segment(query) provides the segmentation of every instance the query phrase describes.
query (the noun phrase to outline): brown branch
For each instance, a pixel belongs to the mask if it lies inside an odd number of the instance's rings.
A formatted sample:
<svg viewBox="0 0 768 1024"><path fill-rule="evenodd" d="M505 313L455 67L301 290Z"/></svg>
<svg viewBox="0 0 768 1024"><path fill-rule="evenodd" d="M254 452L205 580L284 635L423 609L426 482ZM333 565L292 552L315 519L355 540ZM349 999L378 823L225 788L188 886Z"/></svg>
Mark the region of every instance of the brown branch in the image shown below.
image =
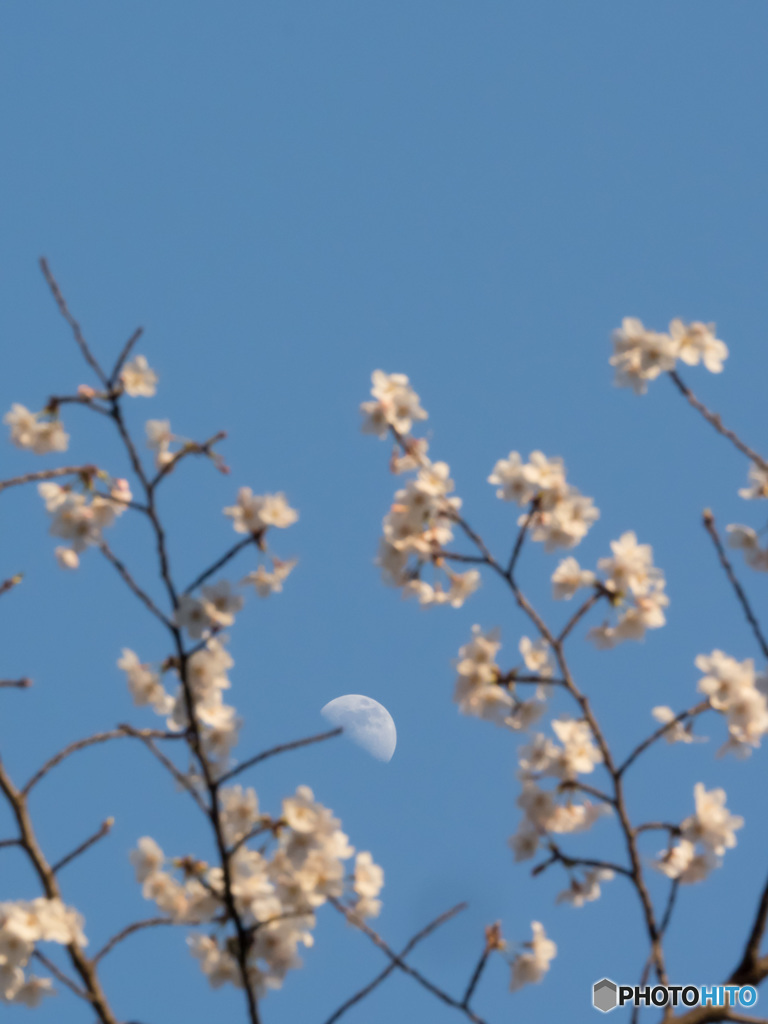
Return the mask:
<svg viewBox="0 0 768 1024"><path fill-rule="evenodd" d="M23 579L23 573L18 573L13 576L6 579L0 583L0 596L8 592L20 584Z"/></svg>
<svg viewBox="0 0 768 1024"><path fill-rule="evenodd" d="M15 680L6 680L4 679L0 680L0 688L9 688L26 689L32 687L32 680L27 677Z"/></svg>
<svg viewBox="0 0 768 1024"><path fill-rule="evenodd" d="M177 923L170 918L166 917L155 917L134 922L130 924L109 939L104 945L93 957L93 963L96 964L107 955L119 944L131 935L141 930L157 926L163 926L175 924Z"/></svg>
<svg viewBox="0 0 768 1024"><path fill-rule="evenodd" d="M118 728L91 736L71 743L51 757L29 780L21 790L22 794L26 797L34 786L38 784L52 769L56 767L72 754L92 746L112 740L130 736L141 739L183 739L183 733L166 732L159 730L138 730L128 726L119 726Z"/></svg>
<svg viewBox="0 0 768 1024"><path fill-rule="evenodd" d="M257 542L256 537L252 535L248 536L236 543L221 557L204 571L191 583L185 588L184 593L189 594L217 572L242 550L251 544Z"/></svg>
<svg viewBox="0 0 768 1024"><path fill-rule="evenodd" d="M31 955L46 968L59 982L63 984L71 991L80 998L91 1003L93 997L84 989L79 986L72 980L51 960L36 948Z"/></svg>
<svg viewBox="0 0 768 1024"><path fill-rule="evenodd" d="M0 492L10 487L48 480L70 475L92 478L99 472L98 467L89 464L80 466L70 466L32 472L10 479L0 481Z"/></svg>
<svg viewBox="0 0 768 1024"><path fill-rule="evenodd" d="M768 462L755 451L739 438L737 434L723 425L720 415L712 412L697 398L682 380L676 370L671 370L668 374L678 389L688 401L719 434L727 439L741 452L749 458L764 471L768 472Z"/></svg>
<svg viewBox="0 0 768 1024"><path fill-rule="evenodd" d="M715 520L711 510L705 509L703 515L703 524L715 547L721 564L741 606L758 643L765 658L768 659L768 644L744 591L734 572L731 564L726 554L715 525Z"/></svg>
<svg viewBox="0 0 768 1024"><path fill-rule="evenodd" d="M486 1024L483 1020L467 1007L430 981L425 976L405 962L402 957L392 950L378 933L373 930L364 920L343 904L335 897L330 896L327 901L343 914L349 923L360 930L380 949L388 956L393 965L412 977L420 984L444 1003L462 1012L474 1024Z"/></svg>
<svg viewBox="0 0 768 1024"><path fill-rule="evenodd" d="M540 499L537 497L532 500L526 517L520 529L507 566L506 575L510 577L514 574L517 562L521 553L523 545L533 518L539 509Z"/></svg>
<svg viewBox="0 0 768 1024"><path fill-rule="evenodd" d="M273 756L339 736L343 732L343 728L339 727L327 732L282 744L256 755L222 775L219 779L219 785L224 784L247 769L264 760Z"/></svg>
<svg viewBox="0 0 768 1024"><path fill-rule="evenodd" d="M576 685L565 657L563 639L555 636L520 588L512 571L507 572L502 569L481 538L461 516L455 515L455 520L474 543L490 568L506 580L518 605L538 630L539 634L551 647L562 676L564 686L579 706L583 718L589 726L613 785L614 793L613 803L625 841L631 867L629 874L640 901L651 947L652 956L660 982L665 985L668 981L659 931L653 904L644 877L642 862L637 848L636 837L625 803L621 773L617 768L610 748L597 720L588 698Z"/></svg>
<svg viewBox="0 0 768 1024"><path fill-rule="evenodd" d="M0 840L0 848L7 848L15 846L21 846L21 840L17 838L10 839Z"/></svg>
<svg viewBox="0 0 768 1024"><path fill-rule="evenodd" d="M698 704L680 713L669 722L664 724L639 744L627 757L617 769L617 775L622 776L634 761L647 749L673 727L686 719L695 717L711 708L709 698Z"/></svg>
<svg viewBox="0 0 768 1024"><path fill-rule="evenodd" d="M140 740L174 779L179 786L190 794L201 811L208 817L210 816L210 809L205 803L195 786L157 746L154 742L152 736L147 735L147 731L136 730L126 724L119 727L127 735L132 736ZM179 738L184 738L184 733L178 733Z"/></svg>
<svg viewBox="0 0 768 1024"><path fill-rule="evenodd" d="M108 834L111 830L114 824L114 818L110 817L103 822L99 829L76 848L57 862L51 868L52 874L57 874L63 868L85 852Z"/></svg>
<svg viewBox="0 0 768 1024"><path fill-rule="evenodd" d="M213 445L227 437L226 431L219 431L203 443L187 441L180 450L175 453L170 460L161 467L155 476L150 482L150 487L153 491L165 476L170 474L181 460L188 455L205 455L213 459L219 469L221 469L222 464L216 461L219 457L214 458Z"/></svg>
<svg viewBox="0 0 768 1024"><path fill-rule="evenodd" d="M143 327L138 327L126 342L115 363L109 378L108 383L110 390L114 387L122 368L132 349L141 337L143 333Z"/></svg>
<svg viewBox="0 0 768 1024"><path fill-rule="evenodd" d="M760 958L760 947L768 919L768 881L765 882L762 892L756 915L746 943L742 959L729 978L729 983L748 984L753 984L765 976L768 957ZM759 977L761 969L764 973Z"/></svg>
<svg viewBox="0 0 768 1024"><path fill-rule="evenodd" d="M99 549L105 557L115 568L129 588L153 614L157 618L168 628L171 624L169 618L157 607L151 597L138 585L125 565L113 552L106 541L102 540L98 545Z"/></svg>
<svg viewBox="0 0 768 1024"><path fill-rule="evenodd" d="M383 982L392 973L396 970L397 964L392 960L387 967L369 983L353 995L326 1020L323 1024L334 1024L348 1010L358 1003ZM411 939L399 954L401 961L409 954L415 946L440 926L465 909L466 903L460 903L433 920Z"/></svg>
<svg viewBox="0 0 768 1024"><path fill-rule="evenodd" d="M13 784L3 765L0 761L0 788L6 797L18 826L20 843L41 883L45 896L49 899L61 899L61 892L55 874L45 857L38 843L29 814L25 795ZM102 988L94 965L86 956L79 944L73 941L66 948L73 967L81 979L88 998L101 1024L117 1024L117 1020L108 1003Z"/></svg>
<svg viewBox="0 0 768 1024"><path fill-rule="evenodd" d="M599 584L597 588L583 604L582 604L568 621L558 636L558 642L562 643L568 636L579 622L592 608L602 597L607 596L607 591Z"/></svg>
<svg viewBox="0 0 768 1024"><path fill-rule="evenodd" d="M109 382L99 363L91 351L83 335L79 324L72 315L56 280L53 275L45 258L40 258L40 265L42 272L56 302L61 314L72 329L75 340L85 360L97 376L104 387L109 390Z"/></svg>

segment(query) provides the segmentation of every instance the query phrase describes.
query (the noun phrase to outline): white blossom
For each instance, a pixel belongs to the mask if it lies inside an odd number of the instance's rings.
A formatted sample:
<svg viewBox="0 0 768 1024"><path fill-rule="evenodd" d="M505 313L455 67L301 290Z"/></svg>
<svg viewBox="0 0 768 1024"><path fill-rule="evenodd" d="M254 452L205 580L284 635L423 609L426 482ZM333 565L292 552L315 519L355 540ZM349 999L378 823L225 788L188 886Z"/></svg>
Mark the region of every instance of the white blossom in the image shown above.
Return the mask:
<svg viewBox="0 0 768 1024"><path fill-rule="evenodd" d="M515 991L527 984L540 982L549 969L551 962L557 954L557 945L547 937L541 922L534 921L531 926L533 934L532 942L524 944L527 950L516 955L512 963L512 974L510 986L510 991Z"/></svg>
<svg viewBox="0 0 768 1024"><path fill-rule="evenodd" d="M612 338L614 349L610 362L616 369L615 384L621 387L631 386L636 394L644 394L647 389L647 382L656 379L660 374L674 369L678 348L676 343L669 335L647 330L638 318L624 318L621 327L613 332Z"/></svg>
<svg viewBox="0 0 768 1024"><path fill-rule="evenodd" d="M137 396L150 397L156 393L157 375L148 365L146 357L142 355L137 355L134 360L125 364L120 373L120 377L125 393L133 397Z"/></svg>
<svg viewBox="0 0 768 1024"><path fill-rule="evenodd" d="M571 599L578 589L594 585L596 577L593 571L581 569L575 557L569 556L561 561L552 576L553 592L554 599Z"/></svg>
<svg viewBox="0 0 768 1024"><path fill-rule="evenodd" d="M224 509L224 514L232 518L234 530L239 533L249 533L257 535L263 532L267 527L286 528L298 521L298 512L289 506L284 493L254 495L251 488L243 487L238 490L237 503Z"/></svg>
<svg viewBox="0 0 768 1024"><path fill-rule="evenodd" d="M276 558L272 558L273 567L271 571L267 570L265 566L261 565L255 570L246 575L240 582L244 585L252 585L259 596L263 598L275 593L280 593L283 589L283 583L297 563L297 560L282 561Z"/></svg>
<svg viewBox="0 0 768 1024"><path fill-rule="evenodd" d="M65 431L59 418L40 418L44 413L33 413L21 404L15 403L4 417L4 422L11 427L11 440L17 447L29 450L38 455L66 451L69 443L69 436Z"/></svg>
<svg viewBox="0 0 768 1024"><path fill-rule="evenodd" d="M686 325L681 319L673 319L669 326L669 333L676 347L676 356L688 365L698 365L701 361L707 370L713 373L720 373L723 368L723 362L728 356L728 349L724 342L715 337L715 323L704 324L698 320Z"/></svg>
<svg viewBox="0 0 768 1024"><path fill-rule="evenodd" d="M573 877L569 888L559 893L556 899L557 903L566 902L576 907L581 907L587 902L592 902L601 896L600 882L614 879L614 871L608 868L593 868L584 872L582 879Z"/></svg>
<svg viewBox="0 0 768 1024"><path fill-rule="evenodd" d="M391 426L400 435L408 434L414 420L425 420L428 414L421 407L419 397L410 385L409 378L403 374L387 374L380 370L375 370L372 375L372 384L371 393L374 400L362 403L360 409L364 416L362 428L364 433L372 433L383 439Z"/></svg>

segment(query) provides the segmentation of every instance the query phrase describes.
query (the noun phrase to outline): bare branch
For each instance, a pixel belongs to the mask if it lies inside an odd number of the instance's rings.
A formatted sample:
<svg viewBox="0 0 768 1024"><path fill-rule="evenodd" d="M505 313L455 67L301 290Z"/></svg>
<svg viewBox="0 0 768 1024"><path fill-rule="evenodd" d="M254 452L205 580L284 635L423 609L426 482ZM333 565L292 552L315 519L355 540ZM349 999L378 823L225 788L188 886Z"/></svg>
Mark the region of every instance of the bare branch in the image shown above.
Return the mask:
<svg viewBox="0 0 768 1024"><path fill-rule="evenodd" d="M114 824L114 818L110 817L104 821L97 831L66 856L62 858L51 867L51 871L56 874L63 868L85 852L108 834L111 830Z"/></svg>
<svg viewBox="0 0 768 1024"><path fill-rule="evenodd" d="M387 955L394 965L410 976L444 1003L460 1011L474 1024L486 1024L483 1020L467 1007L430 981L422 974L404 961L401 956L394 952L381 937L360 917L334 897L328 897L329 903L342 913L350 924L362 931L373 943Z"/></svg>
<svg viewBox="0 0 768 1024"><path fill-rule="evenodd" d="M72 315L69 309L57 282L54 277L45 258L40 258L40 267L56 302L60 312L71 328L76 342L85 360L95 373L105 389L109 389L109 382L103 370L91 351L83 335L79 324Z"/></svg>
<svg viewBox="0 0 768 1024"><path fill-rule="evenodd" d="M154 478L150 481L149 486L151 490L155 489L162 479L171 473L182 459L189 455L204 455L211 458L218 469L223 472L229 472L228 468L224 468L223 460L213 452L213 446L227 436L226 431L219 431L203 443L187 441L180 450L176 452L170 460L161 467Z"/></svg>
<svg viewBox="0 0 768 1024"><path fill-rule="evenodd" d="M93 963L96 964L107 955L119 944L131 935L137 932L151 927L172 925L177 923L170 918L166 917L154 917L131 923L109 939L105 944L93 957Z"/></svg>
<svg viewBox="0 0 768 1024"><path fill-rule="evenodd" d="M26 689L32 687L32 680L27 677L16 680L0 680L0 688L9 688Z"/></svg>
<svg viewBox="0 0 768 1024"><path fill-rule="evenodd" d="M392 960L387 967L368 984L358 991L343 1004L326 1020L323 1024L334 1024L347 1011L363 999L386 979L398 966ZM460 903L436 918L412 938L398 955L401 960L405 958L415 946L440 926L465 909L466 903Z"/></svg>
<svg viewBox="0 0 768 1024"><path fill-rule="evenodd" d="M193 591L218 571L241 551L250 545L257 543L257 539L254 535L249 535L236 543L221 557L204 571L191 583L185 588L184 593L187 594Z"/></svg>
<svg viewBox="0 0 768 1024"><path fill-rule="evenodd" d="M111 372L108 382L110 390L114 387L122 368L133 348L143 334L143 327L138 327L126 342L117 359Z"/></svg>
<svg viewBox="0 0 768 1024"><path fill-rule="evenodd" d="M102 540L97 547L117 571L131 590L153 614L157 618L167 627L171 626L170 620L155 604L151 597L138 585L125 565L113 552L106 541Z"/></svg>
<svg viewBox="0 0 768 1024"><path fill-rule="evenodd" d="M86 478L92 478L98 474L99 470L95 465L88 464L80 466L70 466L32 472L0 482L0 492L11 487L58 478L64 476L75 475Z"/></svg>
<svg viewBox="0 0 768 1024"><path fill-rule="evenodd" d="M706 509L703 514L703 524L715 547L721 564L734 591L764 656L768 659L768 646L756 616L751 607L746 594L736 576L730 562L725 553L724 548L716 528L714 517L710 509Z"/></svg>
<svg viewBox="0 0 768 1024"><path fill-rule="evenodd" d="M53 756L33 775L20 792L26 797L35 785L53 769L74 753L95 745L103 743L113 739L118 739L130 736L141 739L184 739L183 733L168 732L160 730L138 730L128 726L119 726L118 728L94 735L71 743Z"/></svg>
<svg viewBox="0 0 768 1024"><path fill-rule="evenodd" d="M630 766L643 752L677 724L687 719L691 719L710 709L711 705L708 699L682 712L656 730L636 747L627 757L617 770L618 776L622 776Z"/></svg>
<svg viewBox="0 0 768 1024"><path fill-rule="evenodd" d="M222 785L252 766L266 759L279 754L327 740L339 735L343 732L343 728L339 727L327 732L282 744L256 755L222 775L217 784Z"/></svg>
<svg viewBox="0 0 768 1024"><path fill-rule="evenodd" d="M678 389L690 403L717 432L729 440L736 448L768 473L768 462L738 437L734 432L723 425L720 415L712 412L696 397L682 380L677 372L674 370L669 372L670 377Z"/></svg>
<svg viewBox="0 0 768 1024"><path fill-rule="evenodd" d="M80 998L88 1002L92 1002L92 997L87 991L79 986L62 971L57 965L41 952L36 948L31 955L39 962L62 984Z"/></svg>

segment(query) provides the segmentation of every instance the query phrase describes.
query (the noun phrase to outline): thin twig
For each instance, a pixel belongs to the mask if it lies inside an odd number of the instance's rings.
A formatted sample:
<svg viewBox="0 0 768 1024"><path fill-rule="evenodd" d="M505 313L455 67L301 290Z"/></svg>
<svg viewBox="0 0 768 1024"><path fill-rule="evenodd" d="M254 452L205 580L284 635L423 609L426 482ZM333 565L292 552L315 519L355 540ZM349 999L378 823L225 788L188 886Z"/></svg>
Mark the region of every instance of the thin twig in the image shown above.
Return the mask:
<svg viewBox="0 0 768 1024"><path fill-rule="evenodd" d="M52 865L51 870L55 875L63 868L85 852L108 834L111 830L114 824L114 818L108 818L102 824L98 830L71 852Z"/></svg>
<svg viewBox="0 0 768 1024"><path fill-rule="evenodd" d="M634 749L621 764L617 769L618 776L622 776L634 761L655 742L677 724L687 719L691 719L711 708L709 698L694 706L678 714L674 718L657 729Z"/></svg>
<svg viewBox="0 0 768 1024"><path fill-rule="evenodd" d="M166 917L155 917L134 922L124 928L119 932L110 938L98 952L93 957L93 963L96 964L107 955L119 944L131 935L141 930L152 927L170 925L177 923L170 918Z"/></svg>
<svg viewBox="0 0 768 1024"><path fill-rule="evenodd" d="M242 772L266 759L279 754L327 740L339 735L343 732L343 727L338 727L330 731L279 745L256 755L222 775L219 779L219 785L226 783Z"/></svg>
<svg viewBox="0 0 768 1024"><path fill-rule="evenodd" d="M102 540L98 546L100 551L119 573L127 585L152 613L156 617L168 628L171 624L169 618L158 608L150 596L138 585L125 565L113 552L106 541Z"/></svg>
<svg viewBox="0 0 768 1024"><path fill-rule="evenodd" d="M114 387L121 370L133 347L141 337L143 333L143 327L138 327L126 342L118 357L112 370L108 382L110 390Z"/></svg>
<svg viewBox="0 0 768 1024"><path fill-rule="evenodd" d="M9 688L26 689L32 686L32 680L27 677L15 680L0 680L0 688Z"/></svg>
<svg viewBox="0 0 768 1024"><path fill-rule="evenodd" d="M172 472L180 461L188 455L205 455L213 458L212 450L213 446L220 441L225 439L227 435L225 431L219 431L206 441L201 443L190 441L186 442L180 450L175 453L169 461L163 464L149 485L151 490L155 489L162 479ZM217 468L221 468L221 464L217 464ZM224 472L229 472L227 467Z"/></svg>
<svg viewBox="0 0 768 1024"><path fill-rule="evenodd" d="M755 451L739 438L737 434L723 425L720 415L712 412L696 397L678 375L677 371L673 370L668 373L678 389L685 397L691 405L695 409L713 426L716 431L726 438L740 451L766 472L768 472L768 462Z"/></svg>
<svg viewBox="0 0 768 1024"><path fill-rule="evenodd" d="M409 965L396 953L387 944L364 920L334 897L329 897L329 901L339 912L343 914L349 923L360 930L380 949L387 955L394 965L410 976L444 1003L464 1013L473 1024L486 1024L483 1020L467 1007L430 981L420 972Z"/></svg>
<svg viewBox="0 0 768 1024"><path fill-rule="evenodd" d="M45 258L40 258L40 267L61 313L71 328L75 339L85 360L95 373L105 389L109 389L109 382L103 370L91 351L83 335L79 324L72 315L56 280L53 275Z"/></svg>
<svg viewBox="0 0 768 1024"><path fill-rule="evenodd" d="M590 596L577 610L566 624L558 636L558 642L562 643L580 621L602 597L606 596L608 592L600 585L594 591Z"/></svg>
<svg viewBox="0 0 768 1024"><path fill-rule="evenodd" d="M91 478L97 475L99 471L97 466L89 464L80 466L70 466L32 472L10 479L0 481L0 491L15 486L58 478L63 476L74 475Z"/></svg>
<svg viewBox="0 0 768 1024"><path fill-rule="evenodd" d="M190 794L202 812L209 818L210 810L206 805L196 787L157 746L151 737L139 730L135 730L127 725L119 726L126 734L138 738L171 775L179 786Z"/></svg>
<svg viewBox="0 0 768 1024"><path fill-rule="evenodd" d="M539 508L540 500L538 497L532 500L526 517L520 529L507 566L506 575L510 577L513 575L530 525Z"/></svg>
<svg viewBox="0 0 768 1024"><path fill-rule="evenodd" d="M323 1024L334 1024L347 1011L363 999L397 969L397 964L392 960L373 980L353 995L326 1020ZM398 955L401 960L409 954L415 946L440 926L465 909L466 903L461 903L442 914L431 922L411 939Z"/></svg>
<svg viewBox="0 0 768 1024"><path fill-rule="evenodd" d="M768 660L768 644L756 616L753 611L744 590L737 578L726 554L715 524L714 517L710 509L705 509L703 516L703 524L715 547L721 564L734 591L764 656Z"/></svg>
<svg viewBox="0 0 768 1024"><path fill-rule="evenodd" d="M34 786L38 784L49 772L73 754L91 746L96 745L115 739L130 737L141 739L162 739L175 740L184 738L183 733L170 732L150 729L140 730L127 726L120 726L115 729L93 735L71 743L53 756L38 769L21 790L22 794L26 797Z"/></svg>
<svg viewBox="0 0 768 1024"><path fill-rule="evenodd" d="M256 539L252 534L234 544L226 553L204 571L191 583L187 586L183 592L187 594L193 591L218 571L241 551L250 545L256 543Z"/></svg>
<svg viewBox="0 0 768 1024"><path fill-rule="evenodd" d="M84 989L79 986L62 971L57 965L41 952L36 948L31 955L46 968L58 981L66 986L71 991L80 998L88 1002L93 1002L90 994Z"/></svg>

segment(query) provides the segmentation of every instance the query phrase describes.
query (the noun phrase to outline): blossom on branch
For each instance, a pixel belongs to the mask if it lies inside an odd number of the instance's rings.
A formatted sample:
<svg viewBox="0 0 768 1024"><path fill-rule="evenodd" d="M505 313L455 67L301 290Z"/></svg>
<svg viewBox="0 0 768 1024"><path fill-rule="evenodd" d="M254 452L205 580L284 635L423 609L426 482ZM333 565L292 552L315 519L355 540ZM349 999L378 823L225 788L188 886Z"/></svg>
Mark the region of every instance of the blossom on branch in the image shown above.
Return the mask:
<svg viewBox="0 0 768 1024"><path fill-rule="evenodd" d="M674 371L678 358L688 365L697 365L700 361L710 372L719 373L723 368L723 362L728 356L727 346L715 336L715 325L696 321L686 325L679 318L671 321L668 334L647 330L638 318L624 318L621 327L615 330L612 336L614 353L609 362L616 368L615 385L622 387L631 387L637 395L646 393L648 381L656 379L661 373Z"/></svg>
<svg viewBox="0 0 768 1024"><path fill-rule="evenodd" d="M125 393L132 397L152 397L156 394L157 374L149 367L146 357L138 354L132 361L125 364L120 373L120 379Z"/></svg>
<svg viewBox="0 0 768 1024"><path fill-rule="evenodd" d="M57 417L45 412L33 413L21 404L15 403L4 417L4 422L11 427L11 440L17 447L29 450L38 455L66 451L69 443L69 436L64 430L62 423Z"/></svg>
<svg viewBox="0 0 768 1024"><path fill-rule="evenodd" d="M552 940L548 939L542 924L535 920L531 925L533 934L532 942L525 944L526 951L518 954L512 962L512 972L510 990L515 991L527 984L540 982L548 971L551 963L557 953L557 946Z"/></svg>
<svg viewBox="0 0 768 1024"><path fill-rule="evenodd" d="M559 547L568 548L576 546L586 535L594 522L599 518L599 511L594 505L592 499L581 494L578 489L567 483L563 460L558 457L548 458L538 450L530 454L528 463L523 463L519 452L511 451L507 459L498 460L487 482L497 486L497 497L505 501L512 501L521 506L531 505L530 510L519 517L518 526L528 525L534 541L543 542L546 551L551 552Z"/></svg>

